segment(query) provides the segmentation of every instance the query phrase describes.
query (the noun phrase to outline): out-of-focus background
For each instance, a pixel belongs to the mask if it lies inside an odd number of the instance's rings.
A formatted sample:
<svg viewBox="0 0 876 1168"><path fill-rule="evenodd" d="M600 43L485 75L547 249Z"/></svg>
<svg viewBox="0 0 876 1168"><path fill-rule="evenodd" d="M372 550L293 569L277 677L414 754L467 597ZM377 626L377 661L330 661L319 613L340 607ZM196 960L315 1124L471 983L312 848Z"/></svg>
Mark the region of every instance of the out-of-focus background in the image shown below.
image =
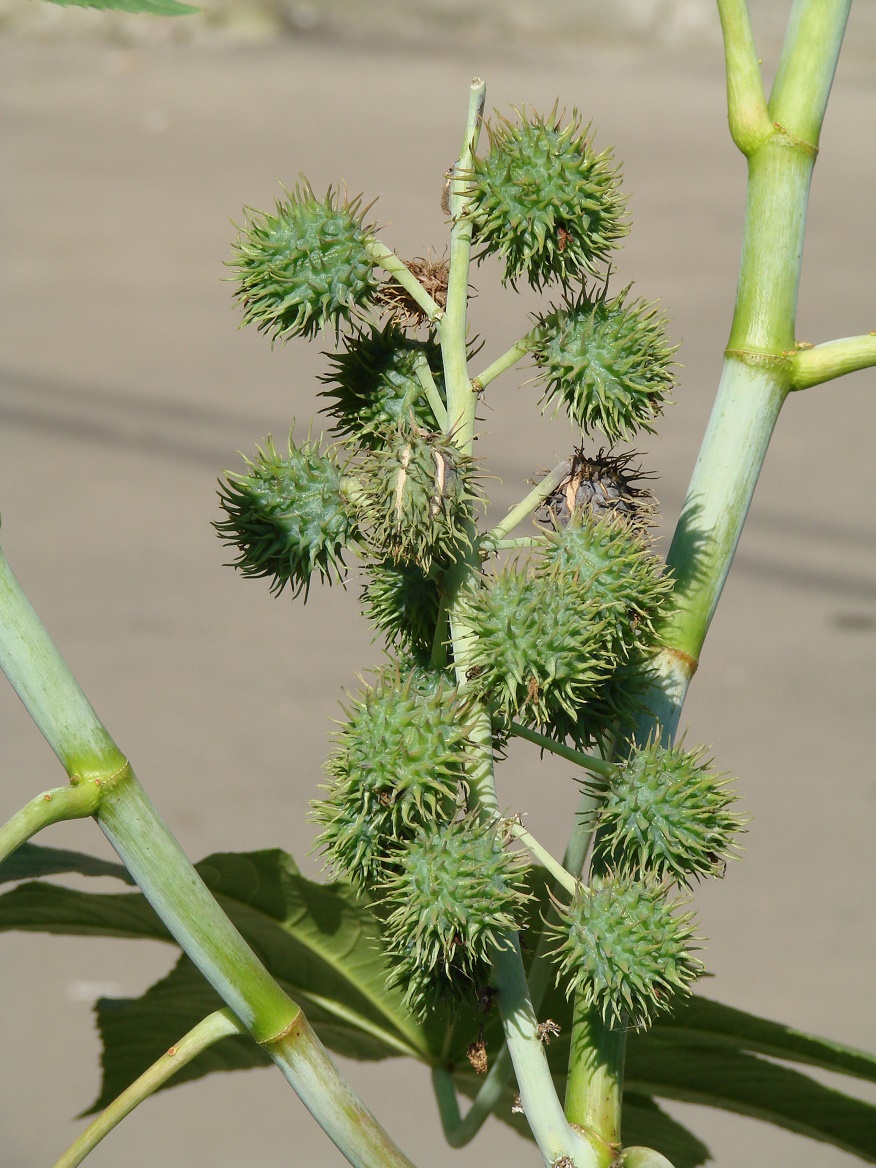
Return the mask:
<svg viewBox="0 0 876 1168"><path fill-rule="evenodd" d="M175 21L117 17L23 0L0 1L2 324L0 331L0 504L3 546L22 583L94 704L189 854L283 846L315 874L308 814L341 693L380 655L357 615L355 569L347 589L314 590L306 608L232 572L213 530L216 477L270 432L282 440L295 417L301 434L319 403L320 343L275 348L250 330L240 332L223 266L244 205L269 208L278 188L305 172L318 190L339 179L378 201L383 239L405 257L445 245L441 174L457 155L471 75L487 78L489 108L575 106L622 159L635 222L614 278L665 304L680 348L680 387L656 438L640 443L672 530L714 393L734 295L744 195L744 165L726 133L720 34L712 0L249 0L207 0L204 15ZM720 765L735 774L751 821L744 860L697 894L713 998L855 1045L876 1049L874 869L876 786L872 746L876 644L876 532L872 504L876 374L867 371L788 401L684 718L689 742L711 742ZM0 936L0 1162L7 1168L49 1165L78 1131L74 1118L96 1095L98 1046L89 1009L95 995L136 995L167 970L175 955L160 944ZM816 169L800 305L799 338L815 342L875 328L876 237L872 213L876 179L876 3L856 0ZM343 1163L275 1071L217 1076L152 1099L91 1157L96 1168L275 1166ZM534 1148L493 1122L470 1149L454 1153L442 1142L425 1071L402 1062L345 1069L417 1165L534 1164ZM497 516L525 489L526 478L568 452L577 437L562 420L538 422L537 392L512 373L487 391L480 444L495 482ZM720 1167L849 1168L851 1157L749 1121L672 1103L667 1106L709 1143ZM548 844L560 850L576 795L568 770L520 743L500 770L501 797ZM9 688L0 686L0 821L62 774ZM503 290L488 264L474 276L473 322L489 362L524 332L537 297ZM773 72L787 5L779 0L751 0L765 71ZM89 823L53 828L44 842L110 854Z"/></svg>

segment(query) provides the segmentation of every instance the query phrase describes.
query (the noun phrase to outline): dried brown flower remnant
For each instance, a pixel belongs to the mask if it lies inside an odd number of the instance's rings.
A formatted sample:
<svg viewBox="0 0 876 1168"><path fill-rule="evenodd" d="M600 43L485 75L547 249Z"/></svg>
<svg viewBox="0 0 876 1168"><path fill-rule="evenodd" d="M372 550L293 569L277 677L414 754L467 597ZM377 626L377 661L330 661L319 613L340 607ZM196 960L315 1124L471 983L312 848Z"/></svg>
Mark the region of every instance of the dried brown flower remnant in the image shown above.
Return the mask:
<svg viewBox="0 0 876 1168"><path fill-rule="evenodd" d="M639 531L645 530L651 525L656 509L656 498L647 487L636 485L651 476L641 474L641 467L632 465L637 453L630 452L615 456L601 448L594 457L586 457L583 446L575 450L569 475L545 501L536 516L537 521L547 526L565 527L574 513L588 510L596 519L610 516L620 518L630 527Z"/></svg>
<svg viewBox="0 0 876 1168"><path fill-rule="evenodd" d="M394 319L403 328L415 328L427 322L428 318L422 308L400 284L391 278L379 285L375 299ZM409 270L442 309L446 307L449 272L449 259L431 255L427 257L415 257L405 263Z"/></svg>
<svg viewBox="0 0 876 1168"><path fill-rule="evenodd" d="M548 1045L552 1039L560 1034L561 1030L561 1026L552 1019L547 1019L537 1027L537 1035L539 1039L544 1045Z"/></svg>
<svg viewBox="0 0 876 1168"><path fill-rule="evenodd" d="M470 1064L477 1075L486 1075L488 1068L488 1059L485 1040L481 1036L467 1048L467 1057Z"/></svg>

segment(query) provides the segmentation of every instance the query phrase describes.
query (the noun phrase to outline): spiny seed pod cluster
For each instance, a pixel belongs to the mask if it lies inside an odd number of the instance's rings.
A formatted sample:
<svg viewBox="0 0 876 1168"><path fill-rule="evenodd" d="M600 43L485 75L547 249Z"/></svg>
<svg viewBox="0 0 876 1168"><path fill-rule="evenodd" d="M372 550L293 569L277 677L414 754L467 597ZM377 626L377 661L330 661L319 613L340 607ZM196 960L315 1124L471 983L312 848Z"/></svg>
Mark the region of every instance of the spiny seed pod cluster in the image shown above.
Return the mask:
<svg viewBox="0 0 876 1168"><path fill-rule="evenodd" d="M374 327L345 338L343 352L329 356L332 371L320 379L330 387L322 395L331 401L325 412L335 419L335 428L342 435L354 437L361 445L372 447L380 445L388 428L415 427L427 430L433 421L417 371L418 362L424 362L439 388L444 384L440 348L432 334L424 342L411 339L397 326L391 324L383 329Z"/></svg>
<svg viewBox="0 0 876 1168"><path fill-rule="evenodd" d="M744 828L745 819L731 810L736 799L726 776L715 773L703 747L686 752L682 746L664 747L654 739L619 763L609 779L593 781L588 785L602 800L596 817L599 826L593 864L626 873L646 872L660 879L668 878L686 886L699 877L722 875L726 862L736 854L735 836Z"/></svg>
<svg viewBox="0 0 876 1168"><path fill-rule="evenodd" d="M656 882L617 874L593 878L589 888L579 887L570 905L556 903L558 922L548 927L556 942L554 953L569 996L576 991L585 1006L596 1008L606 1022L616 1027L648 1027L657 1013L670 1007L672 997L688 994L692 983L702 972L701 963L693 956L695 927L692 913L678 913L678 905L668 902L664 889Z"/></svg>
<svg viewBox="0 0 876 1168"><path fill-rule="evenodd" d="M524 871L517 856L508 852L498 827L480 825L473 816L447 824L425 827L395 855L395 866L384 885L388 913L385 937L393 965L390 984L403 986L409 1007L420 1014L442 999L467 995L489 984L490 961L497 950L508 946L507 932L520 929L528 896L524 888Z"/></svg>
<svg viewBox="0 0 876 1168"><path fill-rule="evenodd" d="M587 433L600 429L611 443L626 440L640 430L653 431L653 420L661 414L674 383L673 358L677 348L666 339L666 322L655 305L638 299L627 304L629 287L612 299L607 299L605 291L594 299L583 293L538 318L531 352L539 371L538 379L544 386L543 401L565 407L572 422Z"/></svg>
<svg viewBox="0 0 876 1168"><path fill-rule="evenodd" d="M382 431L380 443L368 450L357 467L356 474L360 483L359 512L369 541L378 552L393 559L415 563L427 574L435 561L453 561L470 542L469 528L472 522L472 503L477 494L473 460L461 452L447 436L403 425L397 429Z"/></svg>
<svg viewBox="0 0 876 1168"><path fill-rule="evenodd" d="M452 684L447 678L420 670L388 667L351 705L337 738L337 748L325 766L330 778L326 798L314 804L314 817L323 829L317 841L335 869L361 885L371 884L381 873L390 847L410 838L426 825L453 821L464 798L464 719L461 709L455 704Z"/></svg>
<svg viewBox="0 0 876 1168"><path fill-rule="evenodd" d="M535 289L557 280L564 285L597 273L628 229L619 173L612 165L611 151L596 152L577 112L564 127L555 107L547 119L524 108L515 124L501 117L489 128L490 152L473 163L471 200L467 213L472 221L480 256L497 253L505 263L505 280L513 283L523 274Z"/></svg>
<svg viewBox="0 0 876 1168"><path fill-rule="evenodd" d="M249 210L230 265L235 272L237 296L244 308L244 323L254 323L274 340L297 335L311 337L324 328L335 332L351 322L372 304L379 283L374 274L375 262L366 245L374 226L364 223L369 208L363 208L360 196L348 201L330 187L323 199L319 199L304 178L276 204L275 214Z"/></svg>
<svg viewBox="0 0 876 1168"><path fill-rule="evenodd" d="M342 471L332 452L323 453L309 440L295 446L290 434L286 456L279 456L270 437L251 462L247 458L248 474L229 474L220 487L220 502L227 518L213 524L225 542L238 548L238 558L232 563L246 576L269 577L272 593L280 593L288 583L294 595L307 590L314 570L328 583L342 574L344 548L357 536L356 514L341 488Z"/></svg>

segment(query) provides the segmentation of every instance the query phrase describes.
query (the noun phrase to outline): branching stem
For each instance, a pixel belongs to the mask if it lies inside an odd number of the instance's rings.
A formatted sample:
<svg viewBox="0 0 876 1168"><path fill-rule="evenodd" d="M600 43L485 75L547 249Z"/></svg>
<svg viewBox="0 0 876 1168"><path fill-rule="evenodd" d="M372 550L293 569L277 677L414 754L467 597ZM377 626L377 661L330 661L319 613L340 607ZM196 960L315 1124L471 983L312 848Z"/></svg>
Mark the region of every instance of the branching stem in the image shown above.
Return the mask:
<svg viewBox="0 0 876 1168"><path fill-rule="evenodd" d="M246 1033L246 1029L227 1008L208 1015L156 1061L96 1117L55 1163L54 1168L76 1168L97 1145L128 1115L142 1102L167 1082L201 1052L225 1037Z"/></svg>
<svg viewBox="0 0 876 1168"><path fill-rule="evenodd" d="M612 764L601 758L584 753L548 737L517 722L512 722L510 728L513 735L529 741L547 751L565 759L593 773L605 778L610 778L616 769Z"/></svg>
<svg viewBox="0 0 876 1168"><path fill-rule="evenodd" d="M800 390L821 384L846 374L876 365L876 331L870 334L839 339L809 348L798 348L790 358L791 372L791 391Z"/></svg>
<svg viewBox="0 0 876 1168"><path fill-rule="evenodd" d="M447 412L434 379L432 372L425 354L420 350L414 356L414 371L428 401L439 429L445 430L447 426Z"/></svg>
<svg viewBox="0 0 876 1168"><path fill-rule="evenodd" d="M89 817L96 813L101 799L101 780L89 780L80 783L47 791L35 797L0 827L0 863L13 853L18 847L47 826L62 821Z"/></svg>
<svg viewBox="0 0 876 1168"><path fill-rule="evenodd" d="M733 140L743 154L748 155L774 130L768 114L762 79L750 21L747 0L717 0L724 40L729 128Z"/></svg>
<svg viewBox="0 0 876 1168"><path fill-rule="evenodd" d="M479 374L471 382L479 393L495 379L515 365L530 352L535 335L535 329L523 337Z"/></svg>
<svg viewBox="0 0 876 1168"><path fill-rule="evenodd" d="M366 249L379 266L407 292L423 311L428 319L435 324L441 321L444 311L399 257L377 239L370 237L364 241Z"/></svg>
<svg viewBox="0 0 876 1168"><path fill-rule="evenodd" d="M492 544L504 539L512 530L538 509L569 475L571 468L570 460L563 460L552 470L517 504L509 512L505 519L495 526L484 538L485 543Z"/></svg>

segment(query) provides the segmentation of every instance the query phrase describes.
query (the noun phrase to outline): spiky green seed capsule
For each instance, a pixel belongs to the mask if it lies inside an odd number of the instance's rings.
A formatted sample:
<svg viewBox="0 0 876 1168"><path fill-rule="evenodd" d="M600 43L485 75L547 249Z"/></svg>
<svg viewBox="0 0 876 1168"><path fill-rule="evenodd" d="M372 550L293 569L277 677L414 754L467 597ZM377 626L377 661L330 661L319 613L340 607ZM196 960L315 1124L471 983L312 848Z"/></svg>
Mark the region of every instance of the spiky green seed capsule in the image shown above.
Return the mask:
<svg viewBox="0 0 876 1168"><path fill-rule="evenodd" d="M363 885L378 877L391 843L411 837L422 825L448 821L456 815L462 795L465 733L454 691L439 674L437 679L417 669L403 673L387 668L374 685L353 702L337 739L337 749L325 766L331 778L327 798L314 804L314 819L324 827L317 841L334 867Z"/></svg>
<svg viewBox="0 0 876 1168"><path fill-rule="evenodd" d="M604 619L598 602L589 598L576 573L557 570L529 576L509 566L486 585L470 589L463 599L463 619L475 635L467 661L474 691L492 703L505 718L518 718L529 724L547 724L558 711L572 718L592 699L598 686L610 675L615 664L612 628Z"/></svg>
<svg viewBox="0 0 876 1168"><path fill-rule="evenodd" d="M542 575L558 569L564 572L577 573L581 585L599 604L606 620L613 623L619 644L630 647L638 640L654 638L654 625L666 614L673 581L661 572L662 564L652 553L643 538L616 519L595 517L587 512L577 512L566 525L549 534L549 543L539 571Z"/></svg>
<svg viewBox="0 0 876 1168"><path fill-rule="evenodd" d="M374 275L375 263L364 244L373 227L363 222L368 210L361 207L361 196L347 202L331 187L321 201L304 178L292 190L276 202L276 215L247 209L247 221L234 247L235 255L228 265L234 269L238 286L235 295L244 308L244 324L254 323L274 341L296 335L311 337L324 328L337 334L342 324L349 324L373 302L378 283Z"/></svg>
<svg viewBox="0 0 876 1168"><path fill-rule="evenodd" d="M393 323L382 329L374 328L345 339L343 352L328 356L333 365L331 373L320 379L331 387L321 395L331 400L325 411L337 420L337 431L354 436L361 445L374 446L380 439L380 432L392 427L417 425L424 430L435 423L415 370L417 358L425 358L440 391L444 379L440 347L432 335L423 343L408 337Z"/></svg>
<svg viewBox="0 0 876 1168"><path fill-rule="evenodd" d="M352 507L341 490L341 470L331 455L320 453L318 445L307 441L296 447L290 433L287 456L280 458L270 436L253 461L245 460L250 472L244 475L230 474L220 485L220 503L228 518L213 524L226 543L236 546L240 552L233 564L245 576L270 577L272 593L279 594L288 583L295 595L308 588L314 570L328 583L341 576L344 549L358 534Z"/></svg>
<svg viewBox="0 0 876 1168"><path fill-rule="evenodd" d="M721 875L727 860L735 856L734 841L746 820L730 810L736 798L724 776L714 773L703 746L688 752L679 746L665 747L653 740L620 763L611 779L593 787L604 799L598 814L599 827L594 862L618 870L647 872L659 878L670 877L685 885L697 877Z"/></svg>
<svg viewBox="0 0 876 1168"><path fill-rule="evenodd" d="M593 745L602 748L612 745L619 727L628 726L647 710L647 697L654 681L652 666L654 650L638 644L629 649L629 655L614 668L610 676L596 686L591 698L572 716L560 709L552 709L550 720L539 727L542 732L560 742L567 741L580 750L589 750Z"/></svg>
<svg viewBox="0 0 876 1168"><path fill-rule="evenodd" d="M473 187L467 213L473 221L478 258L495 253L505 261L505 280L513 283L523 274L536 289L556 280L566 284L596 273L629 228L625 218L625 198L620 191L620 175L612 165L611 151L596 153L576 111L567 126L563 126L555 108L547 120L524 108L516 125L500 117L495 125L488 127L491 148L485 157L474 160Z"/></svg>
<svg viewBox="0 0 876 1168"><path fill-rule="evenodd" d="M427 575L435 562L441 563L454 559L468 543L472 501L476 496L473 460L462 453L443 435L412 428L402 428L383 433L381 444L366 453L356 473L361 485L360 516L369 540L379 556L416 563Z"/></svg>
<svg viewBox="0 0 876 1168"><path fill-rule="evenodd" d="M440 596L436 580L426 576L417 565L393 561L387 561L368 568L369 579L362 591L363 610L369 621L386 634L389 644L397 644L416 654L427 655L431 652L439 615Z"/></svg>
<svg viewBox="0 0 876 1168"><path fill-rule="evenodd" d="M580 296L538 318L532 353L540 372L538 378L544 385L543 401L565 406L573 423L587 433L599 428L611 443L628 439L639 430L653 431L652 421L661 413L674 384L673 359L677 347L670 345L665 331L666 322L654 305L638 299L626 304L629 287L612 300Z"/></svg>
<svg viewBox="0 0 876 1168"><path fill-rule="evenodd" d="M566 994L579 993L585 1007L595 1007L607 1023L619 1027L648 1027L657 1013L670 1008L672 996L688 994L690 985L702 973L702 964L692 955L695 924L692 913L677 914L660 885L623 876L609 876L603 879L594 878L590 888L579 887L570 905L557 904L559 923L547 926L558 943L553 954L559 965L560 979L567 979Z"/></svg>
<svg viewBox="0 0 876 1168"><path fill-rule="evenodd" d="M385 882L386 904L390 911L385 935L393 969L389 983L405 987L408 1006L421 1013L436 999L470 994L487 984L491 957L496 949L509 944L503 933L520 928L523 908L528 898L524 888L524 871L517 856L506 851L499 831L494 827L482 827L472 818L425 829L396 853L396 872Z"/></svg>

